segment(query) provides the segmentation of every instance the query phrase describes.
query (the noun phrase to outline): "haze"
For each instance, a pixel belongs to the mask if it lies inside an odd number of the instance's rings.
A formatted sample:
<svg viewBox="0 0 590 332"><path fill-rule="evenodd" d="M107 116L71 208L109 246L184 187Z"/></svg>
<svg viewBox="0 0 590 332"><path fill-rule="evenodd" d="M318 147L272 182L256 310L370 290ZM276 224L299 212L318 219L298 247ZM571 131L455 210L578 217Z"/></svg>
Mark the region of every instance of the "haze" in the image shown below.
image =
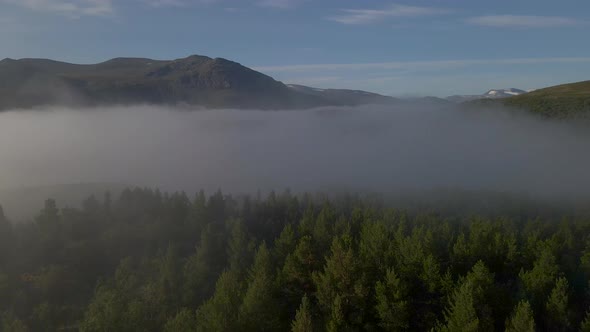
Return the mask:
<svg viewBox="0 0 590 332"><path fill-rule="evenodd" d="M373 106L276 112L232 110L193 111L149 106L137 106L86 110L54 109L38 111L15 111L0 113L0 188L72 183L103 182L159 187L166 190L194 191L200 189L251 193L257 190L360 190L390 192L405 189L451 188L522 192L544 195L586 195L590 193L590 157L587 152L590 141L590 134L565 123L547 121L517 113L500 110L461 110L438 106Z"/></svg>

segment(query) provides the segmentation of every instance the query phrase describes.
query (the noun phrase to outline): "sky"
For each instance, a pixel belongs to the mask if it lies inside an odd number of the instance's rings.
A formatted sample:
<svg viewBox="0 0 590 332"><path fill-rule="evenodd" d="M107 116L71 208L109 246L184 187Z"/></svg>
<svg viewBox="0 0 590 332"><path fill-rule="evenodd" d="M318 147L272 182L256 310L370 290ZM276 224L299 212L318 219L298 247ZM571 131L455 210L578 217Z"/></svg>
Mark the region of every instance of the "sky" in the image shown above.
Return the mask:
<svg viewBox="0 0 590 332"><path fill-rule="evenodd" d="M143 57L161 59L173 59L195 54L227 58L260 71L286 83L303 84L323 88L347 88L367 90L394 96L444 96L458 94L479 94L493 88L520 88L525 90L590 79L590 45L587 41L590 30L590 1L584 0L419 0L394 2L379 0L55 0L0 0L0 58L48 58L77 63L96 63L115 57Z"/></svg>

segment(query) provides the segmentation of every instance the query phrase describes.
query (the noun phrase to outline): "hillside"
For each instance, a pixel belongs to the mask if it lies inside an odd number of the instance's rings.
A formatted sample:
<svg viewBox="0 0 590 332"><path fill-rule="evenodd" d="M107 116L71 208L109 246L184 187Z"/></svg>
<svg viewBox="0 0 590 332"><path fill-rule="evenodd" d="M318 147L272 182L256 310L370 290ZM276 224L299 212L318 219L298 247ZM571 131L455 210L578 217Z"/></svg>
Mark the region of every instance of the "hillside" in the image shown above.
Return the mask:
<svg viewBox="0 0 590 332"><path fill-rule="evenodd" d="M338 90L337 99L331 91L324 93L310 93L291 88L266 75L226 59L194 55L186 58L167 61L138 58L118 58L97 64L81 65L43 59L23 59L19 60L7 59L0 61L0 110L51 105L84 106L149 103L154 104L184 104L215 108L285 109L340 105L356 105L394 99L376 94L351 92L347 90Z"/></svg>
<svg viewBox="0 0 590 332"><path fill-rule="evenodd" d="M524 94L501 100L504 105L517 107L526 109L534 113L549 117L560 118L586 118L590 116L590 81L584 81L575 83L560 85L537 90Z"/></svg>

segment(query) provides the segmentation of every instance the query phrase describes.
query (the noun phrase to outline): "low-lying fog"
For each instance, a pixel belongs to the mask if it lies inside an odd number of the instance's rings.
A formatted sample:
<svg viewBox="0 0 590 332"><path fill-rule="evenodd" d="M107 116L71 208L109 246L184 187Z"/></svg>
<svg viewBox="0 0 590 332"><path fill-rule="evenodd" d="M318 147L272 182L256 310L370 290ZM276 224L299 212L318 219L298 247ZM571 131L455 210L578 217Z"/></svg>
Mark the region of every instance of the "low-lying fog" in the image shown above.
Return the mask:
<svg viewBox="0 0 590 332"><path fill-rule="evenodd" d="M15 111L0 113L0 188L69 183L104 182L160 187L166 190L222 190L234 192L254 192L259 189L328 190L365 190L387 192L405 188L416 189L442 187L524 192L537 194L582 195L590 194L590 128L580 128L498 110L470 111L431 106L374 106L279 112L232 110L192 111L150 106L138 106L88 110L55 109L34 111Z"/></svg>

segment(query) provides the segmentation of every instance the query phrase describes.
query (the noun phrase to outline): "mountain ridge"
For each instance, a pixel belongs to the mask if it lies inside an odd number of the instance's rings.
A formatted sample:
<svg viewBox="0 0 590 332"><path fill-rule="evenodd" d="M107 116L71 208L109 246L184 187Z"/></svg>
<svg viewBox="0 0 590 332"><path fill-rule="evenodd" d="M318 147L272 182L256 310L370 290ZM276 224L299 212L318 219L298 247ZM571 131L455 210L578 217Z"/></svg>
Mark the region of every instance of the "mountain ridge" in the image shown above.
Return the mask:
<svg viewBox="0 0 590 332"><path fill-rule="evenodd" d="M527 93L527 91L519 89L513 88L505 88L501 89L491 89L484 93L479 95L454 95L446 97L447 100L457 103L459 103L481 99L497 99L506 98Z"/></svg>
<svg viewBox="0 0 590 332"><path fill-rule="evenodd" d="M0 62L0 110L15 108L30 108L42 106L96 106L145 103L160 104L185 104L210 108L283 109L309 108L327 106L353 106L362 104L396 102L395 98L367 92L359 93L355 90L331 89L325 93L310 93L310 89L294 89L269 76L230 60L199 55L192 55L185 58L170 60L157 60L145 58L120 57L93 64L75 64L48 59L23 58L18 60L5 59Z"/></svg>

